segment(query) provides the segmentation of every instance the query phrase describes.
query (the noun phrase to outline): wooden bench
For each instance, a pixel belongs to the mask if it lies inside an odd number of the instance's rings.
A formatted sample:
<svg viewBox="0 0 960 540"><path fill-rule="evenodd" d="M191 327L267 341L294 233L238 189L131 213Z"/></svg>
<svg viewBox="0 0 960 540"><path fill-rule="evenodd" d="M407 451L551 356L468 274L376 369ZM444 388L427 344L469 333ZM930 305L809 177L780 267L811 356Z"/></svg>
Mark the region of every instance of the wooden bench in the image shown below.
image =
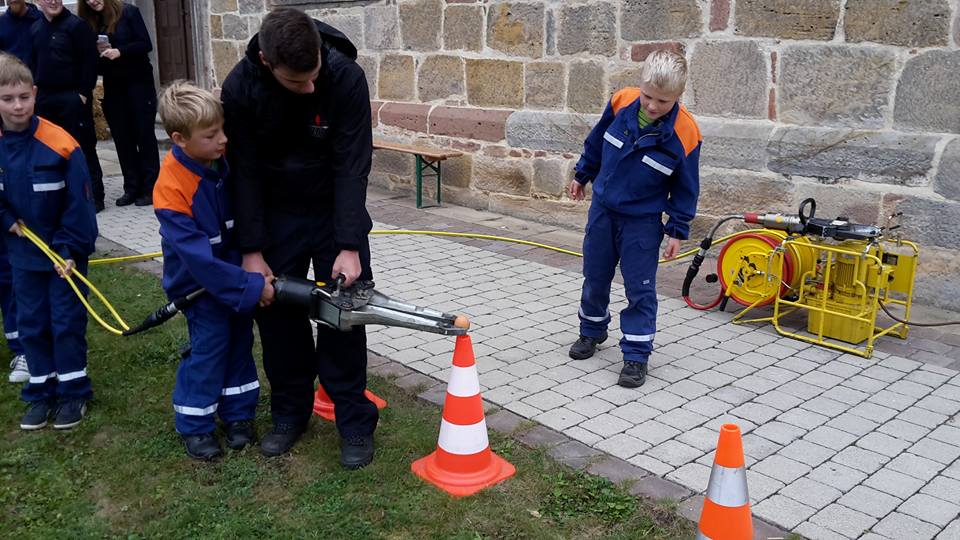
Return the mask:
<svg viewBox="0 0 960 540"><path fill-rule="evenodd" d="M446 150L417 145L398 143L375 138L373 142L373 148L394 151L414 155L416 159L415 173L416 181L416 205L418 209L423 208L422 193L423 180L425 173L429 177L436 177L436 205L429 206L439 206L441 202L441 165L443 160L461 156L463 152L452 150Z"/></svg>

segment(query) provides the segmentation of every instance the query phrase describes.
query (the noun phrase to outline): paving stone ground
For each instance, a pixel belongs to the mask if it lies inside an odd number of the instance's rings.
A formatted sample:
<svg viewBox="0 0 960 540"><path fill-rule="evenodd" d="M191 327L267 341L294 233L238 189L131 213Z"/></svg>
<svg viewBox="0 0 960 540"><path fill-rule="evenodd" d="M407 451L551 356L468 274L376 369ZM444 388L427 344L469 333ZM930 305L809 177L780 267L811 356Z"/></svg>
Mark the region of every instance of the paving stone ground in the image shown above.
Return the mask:
<svg viewBox="0 0 960 540"><path fill-rule="evenodd" d="M681 513L696 519L710 472L719 426L736 422L743 433L753 514L777 527L758 522L758 536L776 536L782 528L815 539L853 538L957 540L960 536L960 348L960 335L939 329L912 329L911 339L881 338L873 358L867 359L779 336L770 325L731 325L732 314L688 308L677 295L684 265L661 270L657 339L646 386L632 391L615 385L620 365L618 318L614 316L609 339L591 360L572 361L566 351L577 336L580 259L527 246L481 240L409 235L377 235L370 238L377 289L405 301L468 315L484 399L494 405L488 418L491 428L511 432L528 419L540 426L517 434L524 443L545 447L561 461L632 485L632 493L681 499ZM582 234L463 208L413 209L410 197L371 189L368 204L378 229L417 228L515 236L578 250ZM392 374L425 391L423 397L438 403L450 368L453 344L451 338L399 328L368 327L372 371ZM104 145L101 154L107 173L108 209L98 216L102 236L136 252L158 251L157 225L150 208L114 208L111 201L121 194L115 154ZM613 283L611 313L625 306L622 284ZM917 308L915 316L959 316Z"/></svg>

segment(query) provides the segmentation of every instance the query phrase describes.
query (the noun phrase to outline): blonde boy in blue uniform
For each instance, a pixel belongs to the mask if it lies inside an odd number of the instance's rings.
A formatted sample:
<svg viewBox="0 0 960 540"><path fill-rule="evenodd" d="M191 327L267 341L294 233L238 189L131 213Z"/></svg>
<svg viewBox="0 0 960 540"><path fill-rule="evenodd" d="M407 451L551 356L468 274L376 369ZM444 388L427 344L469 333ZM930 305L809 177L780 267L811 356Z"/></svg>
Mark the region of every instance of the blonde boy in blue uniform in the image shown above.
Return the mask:
<svg viewBox="0 0 960 540"><path fill-rule="evenodd" d="M223 155L227 140L223 132L223 108L211 93L179 80L171 85L161 95L159 110L163 126L175 144L164 160L153 193L155 213L159 221L164 259L163 287L170 299L182 297L202 287L206 292L185 310L190 336L191 351L178 368L173 398L175 428L182 438L187 454L194 459L209 460L223 453L215 434L215 414L223 421L227 445L238 450L255 441L253 422L260 387L253 358L252 312L256 305L268 305L273 299L273 287L263 274L245 271L240 267L241 255L233 246L233 222L225 181L228 171Z"/></svg>
<svg viewBox="0 0 960 540"><path fill-rule="evenodd" d="M663 258L670 259L677 255L681 241L688 238L690 221L695 217L699 188L699 154L702 139L696 121L678 101L685 88L687 69L684 57L670 51L654 51L644 61L639 88L626 88L616 93L609 102L600 120L585 140L583 153L575 168L575 176L567 190L573 199L583 199L585 183L593 182L593 192L584 241L584 281L579 312L580 336L568 353L574 359L590 358L605 339L611 317L608 309L611 283L619 262L628 304L619 316L623 337L620 342L624 362L617 384L626 387L638 387L644 384L656 329L657 300L655 282L659 251L664 235L668 237ZM662 219L664 213L669 217L664 225Z"/></svg>
<svg viewBox="0 0 960 540"><path fill-rule="evenodd" d="M93 393L87 372L86 311L65 279L74 269L85 272L89 255L93 252L98 233L89 174L79 144L65 130L33 114L37 90L28 67L11 55L0 52L0 221L12 271L19 337L27 357L29 377L20 394L29 407L19 423L22 430L35 430L45 427L52 416L54 429L68 429L80 424ZM52 264L44 253L24 237L21 229L25 224L66 261L64 266Z"/></svg>

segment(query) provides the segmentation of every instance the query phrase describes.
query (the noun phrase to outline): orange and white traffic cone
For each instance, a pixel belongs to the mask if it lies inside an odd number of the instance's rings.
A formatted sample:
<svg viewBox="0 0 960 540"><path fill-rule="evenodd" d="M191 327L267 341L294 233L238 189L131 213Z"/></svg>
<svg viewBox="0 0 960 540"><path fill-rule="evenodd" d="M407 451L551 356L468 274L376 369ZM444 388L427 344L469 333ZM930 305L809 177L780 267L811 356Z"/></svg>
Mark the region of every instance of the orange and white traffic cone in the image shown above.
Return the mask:
<svg viewBox="0 0 960 540"><path fill-rule="evenodd" d="M324 419L330 421L335 421L335 408L334 404L322 385L318 384L315 395L315 399L313 407L314 414L319 416ZM378 409L382 409L387 406L387 402L383 399L377 396L368 389L364 393L367 398L376 405Z"/></svg>
<svg viewBox="0 0 960 540"><path fill-rule="evenodd" d="M753 536L753 527L749 501L743 449L740 430L736 424L724 424L721 428L714 463L709 480L698 528L697 540L751 540Z"/></svg>
<svg viewBox="0 0 960 540"><path fill-rule="evenodd" d="M497 483L515 474L514 466L490 450L472 343L469 335L459 335L457 339L442 417L438 443L436 451L412 463L411 468L414 473L453 496L468 496Z"/></svg>

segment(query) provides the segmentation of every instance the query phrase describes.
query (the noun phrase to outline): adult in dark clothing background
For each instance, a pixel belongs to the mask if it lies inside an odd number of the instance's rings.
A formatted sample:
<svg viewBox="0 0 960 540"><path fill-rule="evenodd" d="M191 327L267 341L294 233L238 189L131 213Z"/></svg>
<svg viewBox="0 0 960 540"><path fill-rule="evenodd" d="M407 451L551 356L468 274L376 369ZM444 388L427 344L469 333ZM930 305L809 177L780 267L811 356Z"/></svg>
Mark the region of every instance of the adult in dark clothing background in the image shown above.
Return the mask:
<svg viewBox="0 0 960 540"><path fill-rule="evenodd" d="M104 96L102 107L115 143L122 172L124 193L116 202L117 207L135 203L138 207L152 204L152 192L160 167L155 127L157 100L152 67L148 55L153 48L146 26L138 8L118 0L81 0L78 4L78 15L88 23L97 36L97 46L100 56L97 71L103 76Z"/></svg>
<svg viewBox="0 0 960 540"><path fill-rule="evenodd" d="M368 238L372 223L365 207L366 189L372 154L372 133L368 90L363 70L355 63L356 49L341 32L290 8L271 11L264 19L259 34L251 39L245 56L225 79L221 96L225 111L225 128L230 142L227 153L234 176L237 243L244 254L244 269L270 275L306 276L311 261L317 279L324 280L343 274L348 285L357 279L372 279ZM314 384L317 376L336 406L336 424L341 437L341 465L358 469L373 460L377 407L364 396L366 384L366 335L363 326L344 333L320 325L315 347L306 311L274 304L256 315L263 348L264 367L272 389L271 413L275 427L262 441L262 454L272 457L289 451L305 430L312 411Z"/></svg>
<svg viewBox="0 0 960 540"><path fill-rule="evenodd" d="M96 137L93 121L93 91L97 81L97 58L96 38L89 26L81 19L64 8L61 0L40 0L40 7L43 17L36 22L31 29L33 37L30 64L38 91L36 106L36 114L64 128L81 146L91 177L94 204L98 213L104 208L103 174L96 151Z"/></svg>
<svg viewBox="0 0 960 540"><path fill-rule="evenodd" d="M0 17L0 51L12 54L29 66L31 47L31 26L42 17L41 13L33 4L29 4L22 0L8 0L7 9Z"/></svg>

